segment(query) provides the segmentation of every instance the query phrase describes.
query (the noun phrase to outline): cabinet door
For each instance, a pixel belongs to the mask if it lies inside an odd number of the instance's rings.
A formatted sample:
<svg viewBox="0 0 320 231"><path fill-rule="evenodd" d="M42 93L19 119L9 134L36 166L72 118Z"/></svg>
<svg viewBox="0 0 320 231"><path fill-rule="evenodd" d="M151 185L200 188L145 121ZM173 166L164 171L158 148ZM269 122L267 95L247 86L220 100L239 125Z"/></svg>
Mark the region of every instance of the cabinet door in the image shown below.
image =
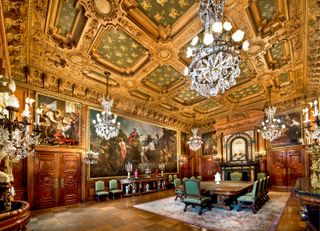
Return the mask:
<svg viewBox="0 0 320 231"><path fill-rule="evenodd" d="M270 153L271 161L271 181L272 185L277 186L287 186L287 164L286 151L273 151Z"/></svg>
<svg viewBox="0 0 320 231"><path fill-rule="evenodd" d="M35 189L37 197L37 208L43 208L52 207L58 204L59 189L58 174L58 162L56 156L56 154L52 153L36 153L35 176Z"/></svg>
<svg viewBox="0 0 320 231"><path fill-rule="evenodd" d="M63 153L60 157L60 166L61 164L60 171L60 203L63 204L79 203L80 201L80 189L81 185L80 168L80 154L78 153Z"/></svg>
<svg viewBox="0 0 320 231"><path fill-rule="evenodd" d="M288 178L288 186L294 186L296 182L297 178L300 178L305 176L305 168L304 151L302 150L295 150L291 151L288 151L287 154L287 158Z"/></svg>

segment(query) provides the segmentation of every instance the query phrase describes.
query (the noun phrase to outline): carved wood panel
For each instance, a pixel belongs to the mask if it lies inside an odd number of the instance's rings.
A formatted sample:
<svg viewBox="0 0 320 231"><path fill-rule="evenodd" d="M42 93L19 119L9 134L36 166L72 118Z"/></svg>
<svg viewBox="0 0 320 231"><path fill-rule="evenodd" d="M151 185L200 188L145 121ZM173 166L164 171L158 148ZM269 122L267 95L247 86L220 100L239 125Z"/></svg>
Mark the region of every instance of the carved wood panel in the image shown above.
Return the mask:
<svg viewBox="0 0 320 231"><path fill-rule="evenodd" d="M214 176L219 170L220 172L220 167L219 163L211 158L201 158L201 175L204 181L212 181L214 180Z"/></svg>
<svg viewBox="0 0 320 231"><path fill-rule="evenodd" d="M61 170L60 174L61 174L60 180L61 182L60 187L60 191L63 196L61 203L65 204L78 203L80 202L80 186L81 182L80 171L80 154L78 153L73 154L69 153L65 153L63 158L61 158L62 164L64 167L59 169Z"/></svg>
<svg viewBox="0 0 320 231"><path fill-rule="evenodd" d="M46 208L65 204L78 203L80 202L81 175L80 170L80 153L67 153L45 152L37 152L35 157L36 161L35 168L35 180L36 208Z"/></svg>
<svg viewBox="0 0 320 231"><path fill-rule="evenodd" d="M304 152L301 147L301 149L290 149L275 151L271 151L270 155L271 173L270 172L271 178L271 184L274 186L282 186L291 187L295 185L297 178L306 177L305 168L305 163Z"/></svg>
<svg viewBox="0 0 320 231"><path fill-rule="evenodd" d="M26 200L27 196L27 189L26 191L27 183L27 168L26 159L24 159L14 164L13 165L12 172L14 177L14 181L13 185L15 190L15 200Z"/></svg>

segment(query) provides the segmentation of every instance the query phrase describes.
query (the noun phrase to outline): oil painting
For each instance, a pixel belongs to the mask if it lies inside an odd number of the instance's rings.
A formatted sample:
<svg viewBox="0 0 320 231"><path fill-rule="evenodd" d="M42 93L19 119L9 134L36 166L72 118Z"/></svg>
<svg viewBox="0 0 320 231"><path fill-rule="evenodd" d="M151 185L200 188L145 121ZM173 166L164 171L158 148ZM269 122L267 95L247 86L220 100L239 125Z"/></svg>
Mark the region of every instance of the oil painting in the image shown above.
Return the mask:
<svg viewBox="0 0 320 231"><path fill-rule="evenodd" d="M272 147L284 146L299 145L302 137L301 128L302 128L301 119L301 113L299 112L295 112L283 115L282 115L278 117L281 121L282 124L285 124L285 128L280 137L279 138L272 141L271 144Z"/></svg>
<svg viewBox="0 0 320 231"><path fill-rule="evenodd" d="M214 155L214 156L218 154L217 149L217 144L216 133L214 130L213 132L209 132L204 134L202 134L202 139L203 143L202 146L202 155L205 156L209 156Z"/></svg>
<svg viewBox="0 0 320 231"><path fill-rule="evenodd" d="M90 165L90 178L123 176L127 175L124 164L131 163L133 171L138 168L139 174L145 174L146 169L151 170L151 174L163 169L165 173L177 173L177 131L165 128L139 121L118 116L117 121L121 123L118 136L110 139L106 140L96 135L95 128L92 120L94 120L99 111L90 108L90 119L89 144L92 151L99 153L98 163Z"/></svg>
<svg viewBox="0 0 320 231"><path fill-rule="evenodd" d="M63 100L58 99L44 95L38 94L37 97L37 106L35 122L40 125L41 132L39 140L40 145L71 145L78 146L80 143L81 131L81 127L80 125L81 121L80 117L81 113L81 104Z"/></svg>
<svg viewBox="0 0 320 231"><path fill-rule="evenodd" d="M190 148L188 143L190 136L191 135L185 132L181 132L181 155L185 155L190 156Z"/></svg>

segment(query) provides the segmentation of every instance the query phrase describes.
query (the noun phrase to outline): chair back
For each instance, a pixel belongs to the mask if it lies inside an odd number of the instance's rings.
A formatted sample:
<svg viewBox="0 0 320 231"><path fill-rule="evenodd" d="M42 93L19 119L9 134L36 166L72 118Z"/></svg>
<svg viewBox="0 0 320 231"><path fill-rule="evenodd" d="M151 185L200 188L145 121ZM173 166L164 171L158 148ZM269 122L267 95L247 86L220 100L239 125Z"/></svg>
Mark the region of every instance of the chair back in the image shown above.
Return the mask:
<svg viewBox="0 0 320 231"><path fill-rule="evenodd" d="M258 196L257 195L257 190L259 182L260 181L256 180L253 185L251 192L254 197Z"/></svg>
<svg viewBox="0 0 320 231"><path fill-rule="evenodd" d="M187 179L189 178L185 177L181 180L184 181L189 180Z"/></svg>
<svg viewBox="0 0 320 231"><path fill-rule="evenodd" d="M230 175L231 181L241 181L242 179L242 174L239 172L232 172Z"/></svg>
<svg viewBox="0 0 320 231"><path fill-rule="evenodd" d="M173 178L172 175L169 175L168 178L168 180L170 183L173 182Z"/></svg>
<svg viewBox="0 0 320 231"><path fill-rule="evenodd" d="M260 197L262 193L263 183L263 179L260 179L259 182L257 193L257 197Z"/></svg>
<svg viewBox="0 0 320 231"><path fill-rule="evenodd" d="M258 180L263 178L266 177L266 173L262 172L260 172L257 174L257 178Z"/></svg>
<svg viewBox="0 0 320 231"><path fill-rule="evenodd" d="M173 175L173 180L177 179L178 178L176 174Z"/></svg>
<svg viewBox="0 0 320 231"><path fill-rule="evenodd" d="M177 178L174 180L174 186L176 187L181 185L181 180Z"/></svg>
<svg viewBox="0 0 320 231"><path fill-rule="evenodd" d="M269 185L270 176L267 176L266 179L266 191L268 189Z"/></svg>
<svg viewBox="0 0 320 231"><path fill-rule="evenodd" d="M202 176L197 176L197 180L202 181Z"/></svg>
<svg viewBox="0 0 320 231"><path fill-rule="evenodd" d="M105 185L104 181L96 181L95 184L95 192L97 193L98 192L105 191Z"/></svg>
<svg viewBox="0 0 320 231"><path fill-rule="evenodd" d="M189 178L193 180L197 179L193 176L191 177Z"/></svg>
<svg viewBox="0 0 320 231"><path fill-rule="evenodd" d="M186 197L191 196L201 196L200 187L200 182L198 180L188 179L183 182L184 188L184 193Z"/></svg>
<svg viewBox="0 0 320 231"><path fill-rule="evenodd" d="M109 181L109 190L113 190L118 189L117 182L117 180L113 179Z"/></svg>

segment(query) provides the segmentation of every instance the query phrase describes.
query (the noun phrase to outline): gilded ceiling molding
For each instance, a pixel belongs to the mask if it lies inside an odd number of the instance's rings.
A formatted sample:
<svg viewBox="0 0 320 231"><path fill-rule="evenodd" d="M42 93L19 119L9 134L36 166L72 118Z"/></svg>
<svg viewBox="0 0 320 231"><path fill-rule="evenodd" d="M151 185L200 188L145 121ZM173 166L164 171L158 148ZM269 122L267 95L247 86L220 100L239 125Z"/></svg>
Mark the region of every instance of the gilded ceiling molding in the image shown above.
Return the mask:
<svg viewBox="0 0 320 231"><path fill-rule="evenodd" d="M249 0L249 5L246 10L252 24L255 32L257 36L264 38L271 35L279 30L284 27L284 23L289 19L288 6L286 0L267 0L261 1L253 0Z"/></svg>
<svg viewBox="0 0 320 231"><path fill-rule="evenodd" d="M82 1L84 5L86 5L88 9L88 13L97 19L101 19L100 21L103 25L103 23L107 23L116 18L119 7L119 1L117 0L91 0L85 1L81 0L81 3Z"/></svg>

